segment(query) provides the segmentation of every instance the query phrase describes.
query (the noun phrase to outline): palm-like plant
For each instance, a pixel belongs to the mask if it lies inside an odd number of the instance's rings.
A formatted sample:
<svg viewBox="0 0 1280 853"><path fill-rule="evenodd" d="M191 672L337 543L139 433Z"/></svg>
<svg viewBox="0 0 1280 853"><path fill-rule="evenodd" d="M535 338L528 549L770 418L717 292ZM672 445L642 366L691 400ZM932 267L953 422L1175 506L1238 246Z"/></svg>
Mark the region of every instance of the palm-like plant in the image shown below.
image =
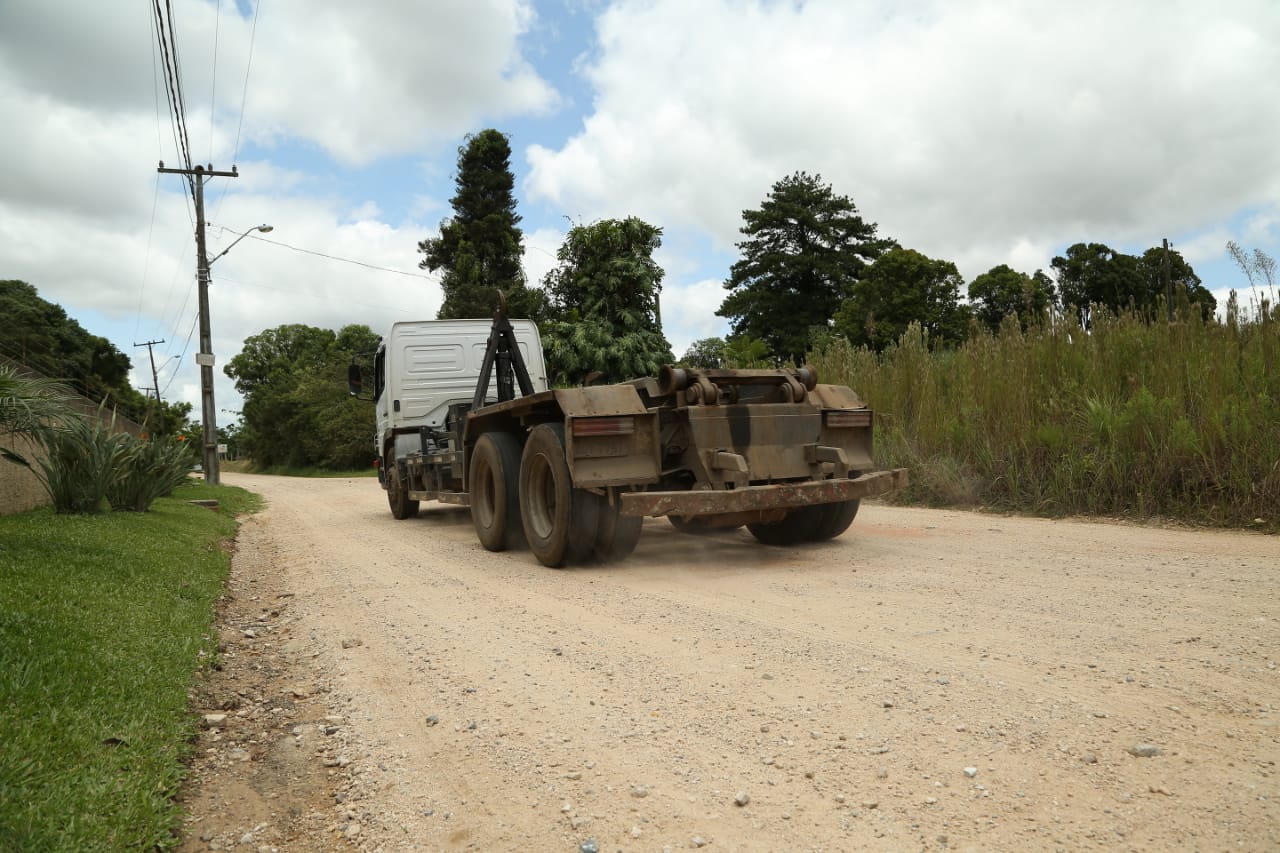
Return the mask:
<svg viewBox="0 0 1280 853"><path fill-rule="evenodd" d="M0 456L9 461L30 467L28 460L12 446L12 439L17 438L39 441L44 438L62 422L75 415L68 405L71 392L62 384L54 380L26 375L7 365L0 365L0 443Z"/></svg>

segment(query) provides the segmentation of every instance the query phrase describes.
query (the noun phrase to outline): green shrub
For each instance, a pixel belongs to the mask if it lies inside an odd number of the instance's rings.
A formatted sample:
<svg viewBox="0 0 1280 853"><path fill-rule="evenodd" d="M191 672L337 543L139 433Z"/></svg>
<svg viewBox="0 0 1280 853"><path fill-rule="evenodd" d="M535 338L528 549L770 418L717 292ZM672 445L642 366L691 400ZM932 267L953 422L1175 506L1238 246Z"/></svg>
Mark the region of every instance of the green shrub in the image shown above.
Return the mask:
<svg viewBox="0 0 1280 853"><path fill-rule="evenodd" d="M170 495L176 487L187 481L189 471L195 461L193 451L183 442L161 439L145 440L126 436L121 439L127 451L121 461L123 474L112 482L105 495L113 510L145 512L157 498Z"/></svg>
<svg viewBox="0 0 1280 853"><path fill-rule="evenodd" d="M48 494L56 513L93 513L101 511L107 494L124 474L131 450L124 435L97 420L76 417L67 419L59 430L47 432L40 437L46 456L37 459L33 470Z"/></svg>

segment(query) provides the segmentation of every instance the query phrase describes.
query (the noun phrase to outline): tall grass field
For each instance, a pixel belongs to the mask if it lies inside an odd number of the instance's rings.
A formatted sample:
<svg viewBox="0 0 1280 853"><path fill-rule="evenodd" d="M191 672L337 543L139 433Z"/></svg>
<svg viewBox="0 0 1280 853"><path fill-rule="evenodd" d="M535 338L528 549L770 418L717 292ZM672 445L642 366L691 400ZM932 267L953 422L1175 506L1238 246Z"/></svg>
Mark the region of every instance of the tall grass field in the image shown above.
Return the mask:
<svg viewBox="0 0 1280 853"><path fill-rule="evenodd" d="M255 508L256 497L238 488L188 485L153 503L151 511L59 516L49 508L0 518L0 851L155 850L176 846L179 813L174 801L196 726L187 695L196 673L216 653L211 620L230 565L222 543L235 532L234 514ZM218 512L186 503L193 498L218 498Z"/></svg>
<svg viewBox="0 0 1280 853"><path fill-rule="evenodd" d="M881 355L836 339L810 356L822 381L849 384L876 412L877 461L881 466L911 468L912 485L903 499L935 505L966 505L1047 515L1087 514L1142 519L1177 520L1197 524L1280 529L1280 322L1222 323L1190 316L1172 324L1128 316L1097 316L1087 332L1077 324L1047 324L1025 331L1011 318L997 334L979 333L955 350L933 350L917 326Z"/></svg>

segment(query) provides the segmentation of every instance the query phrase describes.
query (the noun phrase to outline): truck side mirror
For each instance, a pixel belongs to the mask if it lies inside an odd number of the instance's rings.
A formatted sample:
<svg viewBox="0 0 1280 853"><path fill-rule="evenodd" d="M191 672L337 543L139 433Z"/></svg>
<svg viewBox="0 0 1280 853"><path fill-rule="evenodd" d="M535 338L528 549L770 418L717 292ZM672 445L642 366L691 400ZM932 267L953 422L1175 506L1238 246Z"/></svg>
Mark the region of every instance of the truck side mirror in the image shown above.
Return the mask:
<svg viewBox="0 0 1280 853"><path fill-rule="evenodd" d="M348 370L348 374L349 392L350 396L358 397L362 390L362 382L360 366L355 363L350 363Z"/></svg>

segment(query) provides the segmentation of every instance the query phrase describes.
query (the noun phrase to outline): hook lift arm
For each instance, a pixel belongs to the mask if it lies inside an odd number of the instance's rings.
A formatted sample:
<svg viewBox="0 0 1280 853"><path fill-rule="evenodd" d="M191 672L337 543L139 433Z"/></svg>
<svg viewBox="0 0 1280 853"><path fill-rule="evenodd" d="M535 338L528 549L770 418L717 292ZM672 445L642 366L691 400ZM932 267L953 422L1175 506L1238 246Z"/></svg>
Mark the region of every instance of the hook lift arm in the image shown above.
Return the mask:
<svg viewBox="0 0 1280 853"><path fill-rule="evenodd" d="M497 368L497 389L499 402L504 402L515 398L514 385L518 380L521 396L534 394L534 388L519 348L513 328L508 317L505 295L498 290L498 303L480 372L480 377L472 403L473 410L484 406L490 380L495 364Z"/></svg>

